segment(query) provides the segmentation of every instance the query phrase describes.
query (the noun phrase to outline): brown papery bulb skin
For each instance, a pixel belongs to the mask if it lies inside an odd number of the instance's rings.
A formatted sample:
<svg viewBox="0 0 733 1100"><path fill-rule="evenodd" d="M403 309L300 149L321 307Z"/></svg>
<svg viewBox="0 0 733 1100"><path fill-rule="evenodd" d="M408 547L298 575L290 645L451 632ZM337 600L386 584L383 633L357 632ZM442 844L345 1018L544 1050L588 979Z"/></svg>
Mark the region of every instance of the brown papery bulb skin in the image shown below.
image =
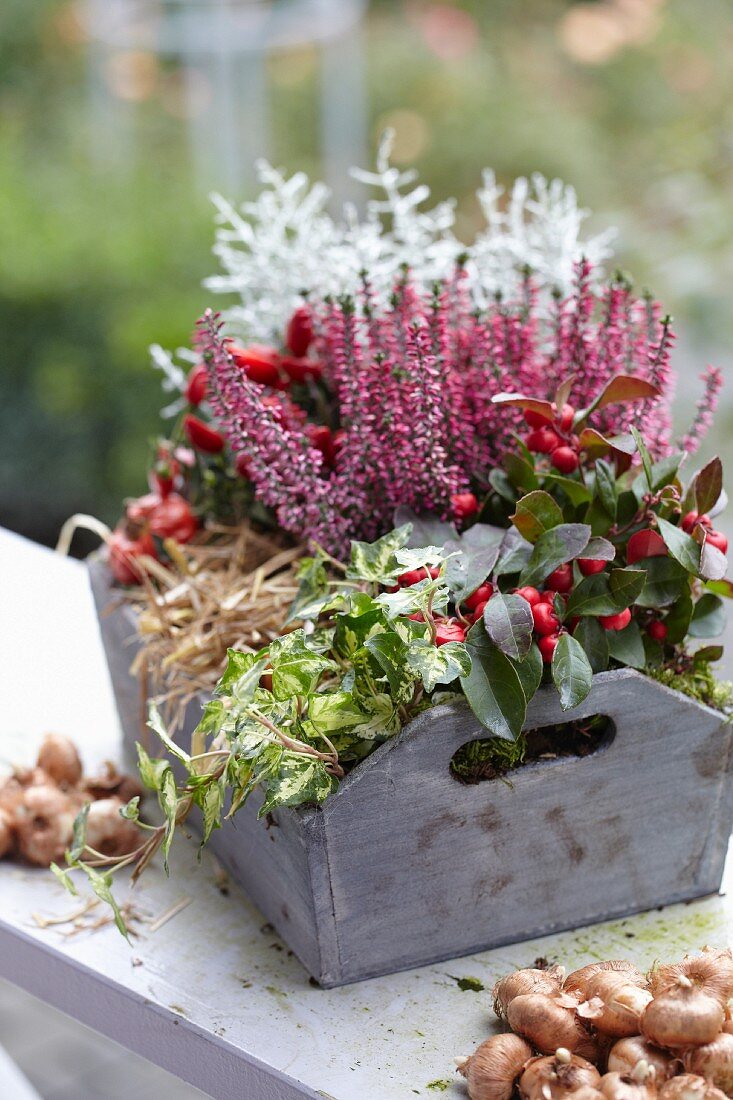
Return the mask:
<svg viewBox="0 0 733 1100"><path fill-rule="evenodd" d="M690 1050L686 1052L683 1059L685 1068L689 1073L701 1076L716 1086L728 1096L733 1095L733 1037L730 1033L722 1032L711 1042L694 1050Z"/></svg>
<svg viewBox="0 0 733 1100"><path fill-rule="evenodd" d="M574 1055L569 1056L567 1051L560 1051L554 1056L536 1058L528 1063L520 1079L519 1086L519 1093L523 1100L561 1100L565 1097L576 1096L580 1089L589 1088L595 1090L601 1079L600 1074L594 1065L584 1058Z"/></svg>
<svg viewBox="0 0 733 1100"><path fill-rule="evenodd" d="M564 990L570 993L577 992L581 993L584 999L588 999L587 993L589 982L599 974L605 972L612 972L626 975L629 982L640 985L646 985L646 978L635 965L626 960L610 960L602 962L591 963L571 973L566 979L563 986Z"/></svg>
<svg viewBox="0 0 733 1100"><path fill-rule="evenodd" d="M649 974L649 987L654 997L669 992L678 987L680 979L689 980L694 988L718 1000L724 1007L733 994L733 958L729 951L707 948L697 955L687 955L680 963L667 965L657 964Z"/></svg>
<svg viewBox="0 0 733 1100"><path fill-rule="evenodd" d="M123 803L117 798L100 799L90 805L86 826L86 843L92 848L106 856L115 857L129 854L140 845L141 830L135 823L119 816Z"/></svg>
<svg viewBox="0 0 733 1100"><path fill-rule="evenodd" d="M20 854L30 863L47 867L53 861L61 861L72 838L74 820L77 810L75 802L56 786L50 785L29 787L24 793L24 798L16 813L15 822Z"/></svg>
<svg viewBox="0 0 733 1100"><path fill-rule="evenodd" d="M640 1017L651 999L651 994L637 984L629 981L626 974L612 971L604 971L592 977L588 983L588 1000L599 998L604 1006L600 1014L589 1017L592 1026L602 1034L620 1038L638 1035Z"/></svg>
<svg viewBox="0 0 733 1100"><path fill-rule="evenodd" d="M459 1068L459 1072L467 1079L469 1100L511 1100L514 1094L516 1082L528 1060L532 1058L533 1052L530 1046L518 1036L510 1034L500 1034L492 1037L481 1044L470 1058Z"/></svg>
<svg viewBox="0 0 733 1100"><path fill-rule="evenodd" d="M608 1071L627 1075L632 1073L641 1061L645 1061L655 1072L657 1083L664 1081L673 1076L680 1064L676 1056L654 1046L637 1034L636 1036L623 1038L616 1042L609 1053L607 1065Z"/></svg>
<svg viewBox="0 0 733 1100"><path fill-rule="evenodd" d="M702 1046L713 1041L722 1029L724 1018L723 1010L718 1000L709 996L692 986L686 987L678 985L674 990L655 997L646 1008L641 1018L640 1027L642 1035L655 1045L674 1050Z"/></svg>
<svg viewBox="0 0 733 1100"><path fill-rule="evenodd" d="M657 1095L656 1089L653 1083L649 1084L635 1081L632 1077L614 1072L609 1072L602 1078L600 1088L601 1094L609 1100L654 1100Z"/></svg>
<svg viewBox="0 0 733 1100"><path fill-rule="evenodd" d="M682 1074L665 1083L659 1093L659 1100L725 1100L725 1093L699 1076L688 1074Z"/></svg>
<svg viewBox="0 0 733 1100"><path fill-rule="evenodd" d="M14 821L10 814L5 810L0 807L0 858L6 856L13 848L15 841Z"/></svg>
<svg viewBox="0 0 733 1100"><path fill-rule="evenodd" d="M74 787L80 782L82 775L82 764L77 750L71 739L55 734L47 734L42 741L37 758L37 766L45 771L52 781L63 787Z"/></svg>
<svg viewBox="0 0 733 1100"><path fill-rule="evenodd" d="M493 990L494 1010L497 1016L506 1020L506 1011L510 1002L518 996L533 993L542 993L551 994L559 992L562 987L564 972L563 968L555 966L544 970L531 968L522 969L508 975L496 983Z"/></svg>
<svg viewBox="0 0 733 1100"><path fill-rule="evenodd" d="M511 1001L507 1010L507 1019L512 1029L524 1038L543 1054L552 1054L560 1047L592 1060L597 1056L598 1046L577 1018L573 1009L566 1008L550 995L539 993L520 995Z"/></svg>
<svg viewBox="0 0 733 1100"><path fill-rule="evenodd" d="M604 1100L603 1095L597 1088L585 1085L576 1090L572 1094L573 1100Z"/></svg>

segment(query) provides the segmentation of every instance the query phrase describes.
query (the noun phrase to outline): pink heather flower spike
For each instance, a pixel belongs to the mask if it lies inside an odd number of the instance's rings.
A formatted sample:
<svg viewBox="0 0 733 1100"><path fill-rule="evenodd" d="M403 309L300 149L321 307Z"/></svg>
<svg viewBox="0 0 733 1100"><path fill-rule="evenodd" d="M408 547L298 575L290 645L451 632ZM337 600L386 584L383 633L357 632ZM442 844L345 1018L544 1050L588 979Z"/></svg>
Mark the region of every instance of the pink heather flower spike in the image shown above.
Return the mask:
<svg viewBox="0 0 733 1100"><path fill-rule="evenodd" d="M697 404L695 417L691 426L681 443L681 447L689 453L693 453L698 449L703 438L712 424L717 406L719 394L723 384L723 377L721 369L709 366L701 377L704 383L704 392Z"/></svg>
<svg viewBox="0 0 733 1100"><path fill-rule="evenodd" d="M350 538L370 540L389 530L398 505L462 522L452 501L470 492L483 501L491 490L490 476L525 425L521 411L491 402L499 392L515 392L552 400L560 383L573 378L569 400L577 409L587 406L612 377L624 372L652 381L660 396L637 405L614 404L595 411L592 424L606 436L621 435L637 425L656 460L670 453L671 352L675 338L669 321L649 296L636 297L626 277L617 274L605 288L597 289L591 264L583 259L576 264L574 287L565 299L558 293L552 308L538 295L531 271L524 268L515 300L496 299L479 311L467 290L466 275L459 260L453 275L426 290L414 284L407 269L400 273L388 303L374 293L370 275L362 273L359 295L310 301L315 329L314 349L324 368L322 406L333 433L334 448L327 464L309 441L304 412L287 397L251 382L228 355L218 315L208 310L198 325L198 345L210 372L210 405L235 454L246 456L248 473L258 498L275 513L279 525L298 539L314 539L335 555L344 554ZM721 382L720 372L710 368L695 421L682 445L695 450L711 420Z"/></svg>

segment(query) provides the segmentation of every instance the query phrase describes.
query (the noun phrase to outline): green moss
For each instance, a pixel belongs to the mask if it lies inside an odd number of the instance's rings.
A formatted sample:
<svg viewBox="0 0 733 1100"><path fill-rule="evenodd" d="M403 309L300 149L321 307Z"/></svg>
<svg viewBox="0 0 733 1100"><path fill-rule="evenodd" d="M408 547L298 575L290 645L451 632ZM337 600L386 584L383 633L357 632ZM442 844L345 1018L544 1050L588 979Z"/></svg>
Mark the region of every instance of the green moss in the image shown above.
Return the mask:
<svg viewBox="0 0 733 1100"><path fill-rule="evenodd" d="M526 752L526 737L523 733L515 742L503 738L495 737L473 741L466 744L456 753L451 762L451 769L457 778L466 783L474 783L481 778L490 778L503 775L524 763Z"/></svg>
<svg viewBox="0 0 733 1100"><path fill-rule="evenodd" d="M717 679L708 662L702 661L683 671L670 668L647 668L646 674L657 681L729 716L733 715L733 685L730 681Z"/></svg>
<svg viewBox="0 0 733 1100"><path fill-rule="evenodd" d="M444 1079L439 1079L426 1084L426 1089L439 1092L444 1092L449 1089L451 1082Z"/></svg>
<svg viewBox="0 0 733 1100"><path fill-rule="evenodd" d="M454 980L461 991L481 992L484 991L485 987L479 979L472 977L460 977L449 976Z"/></svg>

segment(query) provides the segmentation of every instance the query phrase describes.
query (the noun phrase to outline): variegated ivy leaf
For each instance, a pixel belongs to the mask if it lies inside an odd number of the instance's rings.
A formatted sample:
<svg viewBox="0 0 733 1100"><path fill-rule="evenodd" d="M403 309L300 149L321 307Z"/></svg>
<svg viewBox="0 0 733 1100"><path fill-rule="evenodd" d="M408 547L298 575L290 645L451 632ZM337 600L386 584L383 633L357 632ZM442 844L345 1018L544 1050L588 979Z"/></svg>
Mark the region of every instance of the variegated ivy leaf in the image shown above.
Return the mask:
<svg viewBox="0 0 733 1100"><path fill-rule="evenodd" d="M159 788L163 772L171 767L169 763L166 759L152 759L140 743L136 743L136 747L138 759L138 769L142 782L148 788L155 791Z"/></svg>
<svg viewBox="0 0 733 1100"><path fill-rule="evenodd" d="M403 572L442 565L447 556L442 547L431 545L426 547L414 548L408 548L396 551L394 555L397 563L394 573L395 577Z"/></svg>
<svg viewBox="0 0 733 1100"><path fill-rule="evenodd" d="M296 576L299 583L298 591L294 600L289 609L287 623L300 619L311 617L310 607L318 606L327 601L330 595L328 575L324 563L327 559L320 550L315 556L303 558L298 564Z"/></svg>
<svg viewBox="0 0 733 1100"><path fill-rule="evenodd" d="M387 592L382 592L375 598L375 602L385 608L388 614L392 618L411 614L426 607L430 594L433 593L433 612L438 613L443 613L447 607L449 596L449 590L440 579L422 581L417 584L402 588L393 593Z"/></svg>
<svg viewBox="0 0 733 1100"><path fill-rule="evenodd" d="M383 740L399 731L401 722L393 700L385 693L379 693L364 698L363 701L366 717L363 723L352 728L352 734L362 740Z"/></svg>
<svg viewBox="0 0 733 1100"><path fill-rule="evenodd" d="M161 716L155 703L151 702L149 706L148 719L147 725L154 732L155 732L170 753L172 755L187 766L190 764L190 755L178 746L169 736L165 727Z"/></svg>
<svg viewBox="0 0 733 1100"><path fill-rule="evenodd" d="M79 812L76 817L73 824L73 832L71 846L67 853L67 862L74 863L80 859L86 845L86 832L88 816L91 804L87 803Z"/></svg>
<svg viewBox="0 0 733 1100"><path fill-rule="evenodd" d="M414 679L406 665L408 649L406 644L396 631L387 631L367 640L365 644L367 650L371 653L388 682L392 696L397 702L405 701L412 696Z"/></svg>
<svg viewBox="0 0 733 1100"><path fill-rule="evenodd" d="M315 652L306 645L304 632L299 629L290 634L274 640L269 648L273 682L273 693L276 699L283 700L295 695L308 695L315 691L323 672L337 668L335 662Z"/></svg>
<svg viewBox="0 0 733 1100"><path fill-rule="evenodd" d="M326 769L325 762L315 757L283 750L276 770L272 771L264 781L265 791L265 799L257 816L261 817L279 806L293 806L308 803L322 803L335 787L337 781Z"/></svg>
<svg viewBox="0 0 733 1100"><path fill-rule="evenodd" d="M231 696L239 705L247 705L253 698L263 672L267 666L268 660L267 650L261 650L256 653L245 653L231 648L227 650L228 662L225 671L214 690L215 695Z"/></svg>
<svg viewBox="0 0 733 1100"><path fill-rule="evenodd" d="M329 736L333 733L352 728L365 722L367 716L349 691L337 691L330 693L317 693L310 698L308 708L308 717L311 725L316 733Z"/></svg>
<svg viewBox="0 0 733 1100"><path fill-rule="evenodd" d="M347 578L372 582L389 582L398 566L395 553L406 546L412 530L412 525L408 523L392 531L373 543L353 541L351 545L351 558L347 573Z"/></svg>
<svg viewBox="0 0 733 1100"><path fill-rule="evenodd" d="M407 665L420 677L427 692L432 692L437 684L449 684L460 677L468 676L471 668L471 659L463 643L451 642L439 647L426 640L417 639L409 647L406 654Z"/></svg>
<svg viewBox="0 0 733 1100"><path fill-rule="evenodd" d="M173 837L175 831L178 806L178 795L175 778L169 766L162 774L158 792L158 801L166 819L166 829L162 847L164 862L164 869L168 874L168 858Z"/></svg>
<svg viewBox="0 0 733 1100"><path fill-rule="evenodd" d="M340 614L336 620L336 627L333 642L336 652L345 657L352 655L373 635L389 629L389 623L382 606L364 593L360 593L350 599L350 613Z"/></svg>
<svg viewBox="0 0 733 1100"><path fill-rule="evenodd" d="M195 799L202 812L203 825L201 845L203 846L208 840L213 830L221 827L221 816L225 798L225 788L222 780L214 782L210 782L199 794Z"/></svg>

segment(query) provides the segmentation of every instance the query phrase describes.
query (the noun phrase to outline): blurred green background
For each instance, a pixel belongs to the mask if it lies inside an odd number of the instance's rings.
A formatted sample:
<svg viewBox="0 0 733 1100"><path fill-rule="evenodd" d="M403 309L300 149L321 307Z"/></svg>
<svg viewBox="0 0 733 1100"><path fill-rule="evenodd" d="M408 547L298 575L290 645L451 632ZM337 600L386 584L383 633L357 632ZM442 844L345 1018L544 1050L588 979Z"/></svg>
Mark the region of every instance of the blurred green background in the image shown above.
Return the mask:
<svg viewBox="0 0 733 1100"><path fill-rule="evenodd" d="M733 194L733 11L729 0L530 0L374 1L343 41L332 43L325 57L318 42L273 47L216 73L213 92L195 51L182 59L146 47L146 38L104 37L125 6L116 0L4 0L0 8L0 302L2 403L0 417L0 523L51 543L66 515L82 510L114 522L123 496L143 491L148 441L159 428L160 376L149 368L148 344L186 344L194 319L211 297L199 285L215 269L209 183L240 200L254 187L243 159L260 134L265 153L278 165L319 175L353 149L371 161L377 136L387 124L396 127L395 161L417 166L436 199L458 195L459 233L470 237L479 221L474 194L483 165L493 166L502 182L535 170L573 182L583 203L595 211L592 228L619 225L619 260L666 302L681 336L677 357L680 413L687 418L704 362L713 360L730 374ZM730 451L731 393L708 450L717 445ZM141 18L165 16L166 2L137 4ZM218 3L197 4L201 19L213 18ZM236 99L234 114L221 113L221 95ZM274 0L275 8L297 7L297 0Z"/></svg>

